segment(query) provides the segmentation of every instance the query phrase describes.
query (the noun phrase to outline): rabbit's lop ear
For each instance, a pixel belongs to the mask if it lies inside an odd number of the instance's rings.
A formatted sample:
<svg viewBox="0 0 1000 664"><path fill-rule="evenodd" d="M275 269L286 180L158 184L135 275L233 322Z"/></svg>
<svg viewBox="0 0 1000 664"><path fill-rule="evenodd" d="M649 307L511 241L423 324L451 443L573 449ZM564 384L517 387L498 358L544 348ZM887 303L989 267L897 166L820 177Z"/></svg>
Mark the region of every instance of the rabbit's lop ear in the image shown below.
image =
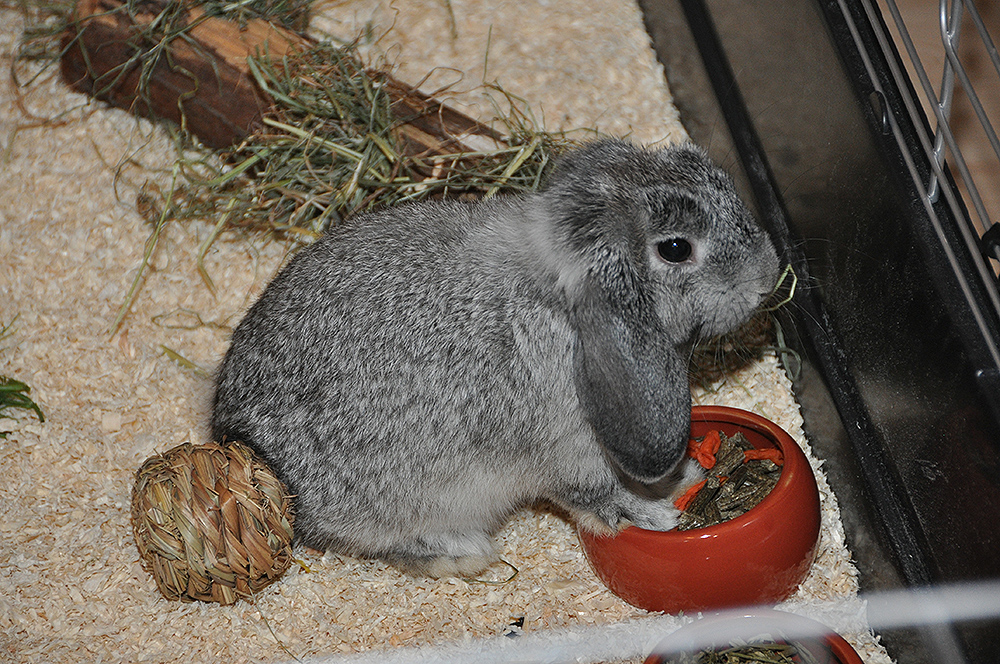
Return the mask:
<svg viewBox="0 0 1000 664"><path fill-rule="evenodd" d="M686 449L690 420L690 400L686 363L675 347L686 339L686 330L668 331L656 305L664 299L650 276L648 223L651 213L641 191L669 180L671 164L655 155L638 149L620 140L597 141L559 164L546 195L558 238L569 254L577 256L583 274L568 280L572 319L577 335L575 381L583 411L605 449L627 475L647 483L661 478L675 466Z"/></svg>
<svg viewBox="0 0 1000 664"><path fill-rule="evenodd" d="M593 427L599 440L623 472L641 482L654 482L672 470L684 453L690 430L690 394L687 382L687 367L681 355L670 344L653 317L640 321L616 311L601 288L584 286L574 316L578 339L575 360L575 381L584 415Z"/></svg>

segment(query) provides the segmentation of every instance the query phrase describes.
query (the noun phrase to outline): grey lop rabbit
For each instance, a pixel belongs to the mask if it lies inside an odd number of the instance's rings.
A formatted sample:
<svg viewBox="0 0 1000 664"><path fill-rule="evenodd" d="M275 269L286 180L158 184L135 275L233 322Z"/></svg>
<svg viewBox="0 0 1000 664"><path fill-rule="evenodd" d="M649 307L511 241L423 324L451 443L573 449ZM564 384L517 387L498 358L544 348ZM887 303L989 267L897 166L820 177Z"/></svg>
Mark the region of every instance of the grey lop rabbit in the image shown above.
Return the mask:
<svg viewBox="0 0 1000 664"><path fill-rule="evenodd" d="M728 331L746 319L776 284L779 263L771 242L739 200L731 180L692 145L646 150L619 140L601 140L566 155L540 193L474 202L428 202L379 211L334 229L294 258L275 278L235 330L217 377L212 425L215 438L242 440L262 455L295 496L297 540L316 548L381 558L413 572L434 576L477 573L495 560L493 535L517 509L543 500L558 504L587 528L614 531L630 523L658 531L672 528L677 514L668 496L689 437L690 415L687 358L693 340Z"/></svg>

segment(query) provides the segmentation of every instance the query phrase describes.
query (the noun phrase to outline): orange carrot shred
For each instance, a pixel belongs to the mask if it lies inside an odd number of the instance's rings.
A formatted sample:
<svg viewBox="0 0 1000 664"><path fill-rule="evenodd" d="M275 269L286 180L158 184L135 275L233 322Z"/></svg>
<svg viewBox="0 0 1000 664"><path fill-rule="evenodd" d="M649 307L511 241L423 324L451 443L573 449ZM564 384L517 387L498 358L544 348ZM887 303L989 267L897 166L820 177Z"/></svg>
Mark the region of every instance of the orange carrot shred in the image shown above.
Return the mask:
<svg viewBox="0 0 1000 664"><path fill-rule="evenodd" d="M707 479L699 482L691 487L673 503L677 509L682 511L687 509L699 491L704 487L707 482Z"/></svg>
<svg viewBox="0 0 1000 664"><path fill-rule="evenodd" d="M717 453L721 446L721 436L720 432L716 430L709 431L704 438L701 445L702 451L713 455Z"/></svg>
<svg viewBox="0 0 1000 664"><path fill-rule="evenodd" d="M744 451L744 457L745 461L754 460L769 460L773 462L777 465L783 465L783 457L781 451L773 448L767 449L756 449Z"/></svg>
<svg viewBox="0 0 1000 664"><path fill-rule="evenodd" d="M698 461L701 466L706 469L711 469L715 464L716 460L715 455L718 451L721 445L721 441L720 432L713 430L708 432L700 442L691 440L688 445L688 455Z"/></svg>

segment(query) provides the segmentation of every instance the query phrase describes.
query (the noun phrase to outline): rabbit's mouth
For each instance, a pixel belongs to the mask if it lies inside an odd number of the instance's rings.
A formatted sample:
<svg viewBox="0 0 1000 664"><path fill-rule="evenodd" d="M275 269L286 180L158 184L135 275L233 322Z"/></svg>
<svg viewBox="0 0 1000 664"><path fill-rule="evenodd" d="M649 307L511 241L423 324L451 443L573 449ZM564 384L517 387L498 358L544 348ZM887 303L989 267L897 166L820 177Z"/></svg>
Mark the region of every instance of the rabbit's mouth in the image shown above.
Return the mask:
<svg viewBox="0 0 1000 664"><path fill-rule="evenodd" d="M703 343L731 333L737 329L752 317L761 302L753 302L746 300L739 305L716 309L698 325L692 337L694 344Z"/></svg>

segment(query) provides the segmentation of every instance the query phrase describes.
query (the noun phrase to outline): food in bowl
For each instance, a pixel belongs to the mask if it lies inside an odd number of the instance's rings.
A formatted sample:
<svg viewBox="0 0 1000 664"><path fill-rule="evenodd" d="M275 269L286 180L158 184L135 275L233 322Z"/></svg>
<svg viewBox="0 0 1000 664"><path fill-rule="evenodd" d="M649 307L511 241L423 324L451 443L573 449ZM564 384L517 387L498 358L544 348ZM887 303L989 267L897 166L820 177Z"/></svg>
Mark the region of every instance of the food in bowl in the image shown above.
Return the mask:
<svg viewBox="0 0 1000 664"><path fill-rule="evenodd" d="M708 615L685 625L660 641L646 660L646 664L862 664L862 660L848 641L827 626L817 621L784 611L765 609L752 609Z"/></svg>
<svg viewBox="0 0 1000 664"><path fill-rule="evenodd" d="M678 531L705 527L726 521L746 513L768 495L780 478L783 456L778 449L755 449L740 431L730 437L718 430L710 430L704 437L690 439L687 455L696 460L709 475L690 488L673 503L681 512L677 527Z"/></svg>

